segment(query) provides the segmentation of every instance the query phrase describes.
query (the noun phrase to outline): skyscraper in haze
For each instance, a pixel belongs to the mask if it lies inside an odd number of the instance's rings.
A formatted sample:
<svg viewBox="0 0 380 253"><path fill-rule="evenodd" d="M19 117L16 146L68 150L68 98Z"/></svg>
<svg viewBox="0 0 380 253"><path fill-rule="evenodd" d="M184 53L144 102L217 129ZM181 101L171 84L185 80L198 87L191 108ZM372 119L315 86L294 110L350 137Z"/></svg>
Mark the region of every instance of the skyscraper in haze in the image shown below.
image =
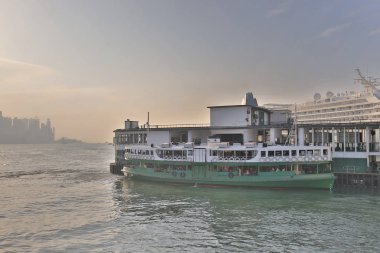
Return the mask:
<svg viewBox="0 0 380 253"><path fill-rule="evenodd" d="M0 144L29 144L46 143L50 143L54 142L55 133L55 129L52 128L50 119L48 119L46 123L40 123L40 120L37 118L17 118L3 117L1 110L0 112Z"/></svg>

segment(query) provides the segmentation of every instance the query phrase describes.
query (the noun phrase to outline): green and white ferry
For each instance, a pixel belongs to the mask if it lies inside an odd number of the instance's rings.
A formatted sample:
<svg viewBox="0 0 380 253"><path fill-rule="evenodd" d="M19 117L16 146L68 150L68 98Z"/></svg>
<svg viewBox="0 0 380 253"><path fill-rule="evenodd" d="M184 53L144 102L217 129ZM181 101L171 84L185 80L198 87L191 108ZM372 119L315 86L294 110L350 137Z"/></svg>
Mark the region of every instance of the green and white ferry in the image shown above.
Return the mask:
<svg viewBox="0 0 380 253"><path fill-rule="evenodd" d="M253 143L248 143L244 145L234 144L230 146L228 142L218 142L213 139L205 146L194 146L194 143L189 143L174 145L167 143L157 147L137 146L127 146L125 154L126 163L123 170L124 174L129 178L163 182L180 183L215 186L237 186L283 188L304 188L331 189L335 178L331 172L331 153L329 147L271 146L264 147Z"/></svg>
<svg viewBox="0 0 380 253"><path fill-rule="evenodd" d="M115 166L123 167L122 171L127 178L172 183L179 183L196 185L219 186L262 187L277 188L299 188L332 189L334 182L334 177L331 170L332 154L331 147L323 145L305 145L297 141L297 134L293 122L290 118L291 112L272 110L258 106L256 100L251 93L247 93L241 105L217 106L210 107L210 124L200 125L152 125L148 122L140 126L137 121L125 120L125 128L115 130Z"/></svg>

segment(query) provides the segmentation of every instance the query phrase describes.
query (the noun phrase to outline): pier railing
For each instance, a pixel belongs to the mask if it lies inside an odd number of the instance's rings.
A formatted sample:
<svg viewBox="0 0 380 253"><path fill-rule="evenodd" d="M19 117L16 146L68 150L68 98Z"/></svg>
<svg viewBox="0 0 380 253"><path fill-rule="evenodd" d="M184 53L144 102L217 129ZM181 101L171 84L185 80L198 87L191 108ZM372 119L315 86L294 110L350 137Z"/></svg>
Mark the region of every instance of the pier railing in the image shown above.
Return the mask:
<svg viewBox="0 0 380 253"><path fill-rule="evenodd" d="M341 170L335 172L340 173L379 173L380 175L380 166L374 167L368 167L364 168L359 166L343 166Z"/></svg>
<svg viewBox="0 0 380 253"><path fill-rule="evenodd" d="M164 125L143 125L142 128L153 128L151 129L158 128L203 128L210 127L210 124L166 124Z"/></svg>

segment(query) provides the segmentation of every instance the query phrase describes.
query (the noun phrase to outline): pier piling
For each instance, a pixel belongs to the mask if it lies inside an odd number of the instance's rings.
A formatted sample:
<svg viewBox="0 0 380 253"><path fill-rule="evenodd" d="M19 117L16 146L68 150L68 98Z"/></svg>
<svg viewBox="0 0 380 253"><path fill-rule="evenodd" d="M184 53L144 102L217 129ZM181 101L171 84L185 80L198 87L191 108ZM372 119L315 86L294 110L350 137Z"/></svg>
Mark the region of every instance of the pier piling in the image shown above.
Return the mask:
<svg viewBox="0 0 380 253"><path fill-rule="evenodd" d="M123 164L117 163L111 163L110 166L110 171L112 174L123 175L124 175L122 171L123 167Z"/></svg>
<svg viewBox="0 0 380 253"><path fill-rule="evenodd" d="M336 178L335 179L335 186L337 187L341 187L339 186L354 188L371 189L375 189L379 190L380 188L380 174L378 173L362 173L342 172L335 172L334 174Z"/></svg>

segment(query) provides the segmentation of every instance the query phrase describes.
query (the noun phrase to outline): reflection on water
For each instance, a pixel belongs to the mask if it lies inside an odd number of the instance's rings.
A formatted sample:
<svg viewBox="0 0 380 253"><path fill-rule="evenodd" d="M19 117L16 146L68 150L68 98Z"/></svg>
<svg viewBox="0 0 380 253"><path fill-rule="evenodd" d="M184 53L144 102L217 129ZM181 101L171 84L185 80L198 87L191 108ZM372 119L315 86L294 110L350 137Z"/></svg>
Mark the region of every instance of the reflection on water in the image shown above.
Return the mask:
<svg viewBox="0 0 380 253"><path fill-rule="evenodd" d="M122 220L134 220L126 233L126 237L133 236L138 230L139 238L145 242L141 249L154 249L157 243L166 250L178 251L183 250L208 249L212 251L263 251L282 252L287 251L314 252L319 251L344 252L376 252L380 249L378 241L380 232L378 225L380 220L374 207L379 207L380 201L378 196L353 196L323 191L286 191L231 188L195 188L190 186L166 185L152 183L121 180L119 184L120 202ZM139 250L132 241L128 246Z"/></svg>
<svg viewBox="0 0 380 253"><path fill-rule="evenodd" d="M104 145L14 145L0 146L0 249L13 252L155 252L341 252L380 252L380 220L379 216L380 196L375 194L339 191L299 191L263 190L244 188L206 188L168 184L159 184L127 180L122 177L113 175L108 172L108 164L113 158L112 146Z"/></svg>

